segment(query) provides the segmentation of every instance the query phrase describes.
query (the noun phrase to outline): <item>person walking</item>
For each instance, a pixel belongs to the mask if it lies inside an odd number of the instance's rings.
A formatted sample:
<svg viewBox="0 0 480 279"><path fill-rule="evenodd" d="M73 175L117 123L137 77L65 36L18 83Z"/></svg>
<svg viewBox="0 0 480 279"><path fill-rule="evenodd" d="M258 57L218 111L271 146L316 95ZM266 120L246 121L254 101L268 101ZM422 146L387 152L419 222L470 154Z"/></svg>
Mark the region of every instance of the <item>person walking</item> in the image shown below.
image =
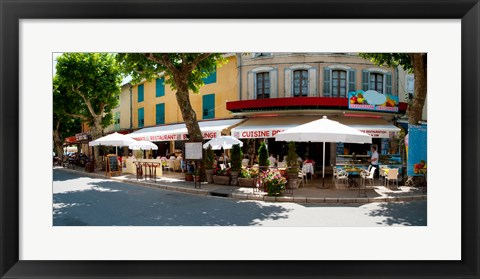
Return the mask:
<svg viewBox="0 0 480 279"><path fill-rule="evenodd" d="M378 154L376 146L372 146L371 149L371 157L369 161L371 166L374 167L375 167L374 178L378 178L379 170L379 154Z"/></svg>

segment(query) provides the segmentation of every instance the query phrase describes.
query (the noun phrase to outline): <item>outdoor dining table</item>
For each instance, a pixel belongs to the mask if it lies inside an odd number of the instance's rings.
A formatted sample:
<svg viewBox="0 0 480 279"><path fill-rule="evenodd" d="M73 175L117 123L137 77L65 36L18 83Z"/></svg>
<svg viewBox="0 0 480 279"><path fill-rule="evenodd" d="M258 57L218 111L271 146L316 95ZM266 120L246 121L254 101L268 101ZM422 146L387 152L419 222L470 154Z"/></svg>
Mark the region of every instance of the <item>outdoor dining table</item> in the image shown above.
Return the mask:
<svg viewBox="0 0 480 279"><path fill-rule="evenodd" d="M363 169L364 168L354 167L347 167L343 169L348 173L348 181L349 187L355 187L355 188L359 186L358 182L357 182L356 178L360 177L360 174Z"/></svg>

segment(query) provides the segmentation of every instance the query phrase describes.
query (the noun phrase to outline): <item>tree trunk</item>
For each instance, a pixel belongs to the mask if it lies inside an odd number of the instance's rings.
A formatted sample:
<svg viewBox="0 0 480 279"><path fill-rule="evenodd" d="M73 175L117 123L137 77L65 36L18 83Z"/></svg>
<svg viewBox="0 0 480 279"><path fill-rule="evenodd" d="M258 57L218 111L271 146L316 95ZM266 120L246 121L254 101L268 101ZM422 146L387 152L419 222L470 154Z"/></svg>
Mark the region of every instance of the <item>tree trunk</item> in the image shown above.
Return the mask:
<svg viewBox="0 0 480 279"><path fill-rule="evenodd" d="M91 134L92 140L98 139L98 138L102 137L102 127L101 122L102 116L91 116L94 117L94 124L91 128ZM95 145L94 150L94 157L96 162L96 166L97 168L101 167L102 162L102 158L99 155L99 147Z"/></svg>
<svg viewBox="0 0 480 279"><path fill-rule="evenodd" d="M176 99L178 104L189 135L189 141L194 142L203 142L203 136L199 127L196 114L191 105L189 96L188 85L188 81L187 76L184 77L178 77L178 79L174 79L177 81L177 86Z"/></svg>
<svg viewBox="0 0 480 279"><path fill-rule="evenodd" d="M54 134L53 132L54 138L54 143L57 157L63 160L63 139L60 135L59 131L58 130L54 130Z"/></svg>
<svg viewBox="0 0 480 279"><path fill-rule="evenodd" d="M411 56L414 72L415 81L414 92L414 98L412 106L408 108L409 124L417 125L422 119L422 113L427 93L427 53L412 53Z"/></svg>

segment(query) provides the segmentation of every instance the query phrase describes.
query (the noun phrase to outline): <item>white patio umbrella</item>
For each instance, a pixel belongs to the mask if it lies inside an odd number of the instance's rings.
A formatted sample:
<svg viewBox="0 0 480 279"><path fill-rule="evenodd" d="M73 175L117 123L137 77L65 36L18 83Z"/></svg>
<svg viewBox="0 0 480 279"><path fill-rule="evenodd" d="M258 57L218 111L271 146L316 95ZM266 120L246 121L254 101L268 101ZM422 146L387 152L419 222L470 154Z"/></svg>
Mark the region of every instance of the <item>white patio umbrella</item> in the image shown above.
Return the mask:
<svg viewBox="0 0 480 279"><path fill-rule="evenodd" d="M275 137L277 141L312 142L323 142L323 162L322 175L323 181L322 188L324 185L325 152L325 142L363 143L372 143L372 137L358 130L342 124L336 121L329 120L325 115L323 118L289 129L279 133Z"/></svg>
<svg viewBox="0 0 480 279"><path fill-rule="evenodd" d="M219 136L219 137L212 139L204 144L202 148L206 149L210 146L211 146L212 150L220 150L221 148L226 149L232 149L233 145L239 144L241 148L243 146L243 142L232 136Z"/></svg>
<svg viewBox="0 0 480 279"><path fill-rule="evenodd" d="M129 144L136 142L136 140L122 134L120 134L116 132L113 133L108 135L89 142L89 146L115 146L116 148L116 154L117 152L117 147L120 146L129 146Z"/></svg>
<svg viewBox="0 0 480 279"><path fill-rule="evenodd" d="M158 146L151 142L147 141L136 141L130 144L129 145L129 149L136 150L158 150Z"/></svg>

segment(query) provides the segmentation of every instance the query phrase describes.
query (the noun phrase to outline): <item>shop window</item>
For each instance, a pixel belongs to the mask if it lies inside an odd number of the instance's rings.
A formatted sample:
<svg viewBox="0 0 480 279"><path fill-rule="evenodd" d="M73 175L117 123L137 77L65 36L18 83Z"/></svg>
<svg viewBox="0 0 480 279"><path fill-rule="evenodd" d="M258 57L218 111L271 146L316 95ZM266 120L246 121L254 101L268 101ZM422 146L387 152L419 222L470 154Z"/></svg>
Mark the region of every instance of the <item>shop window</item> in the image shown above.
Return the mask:
<svg viewBox="0 0 480 279"><path fill-rule="evenodd" d="M293 73L294 78L293 85L293 93L294 97L304 97L308 96L308 86L309 82L308 77L308 70L295 70Z"/></svg>
<svg viewBox="0 0 480 279"><path fill-rule="evenodd" d="M138 90L137 101L139 103L144 101L144 85L142 84L138 86Z"/></svg>
<svg viewBox="0 0 480 279"><path fill-rule="evenodd" d="M270 81L269 72L262 72L256 74L256 97L257 99L261 99L270 98Z"/></svg>

